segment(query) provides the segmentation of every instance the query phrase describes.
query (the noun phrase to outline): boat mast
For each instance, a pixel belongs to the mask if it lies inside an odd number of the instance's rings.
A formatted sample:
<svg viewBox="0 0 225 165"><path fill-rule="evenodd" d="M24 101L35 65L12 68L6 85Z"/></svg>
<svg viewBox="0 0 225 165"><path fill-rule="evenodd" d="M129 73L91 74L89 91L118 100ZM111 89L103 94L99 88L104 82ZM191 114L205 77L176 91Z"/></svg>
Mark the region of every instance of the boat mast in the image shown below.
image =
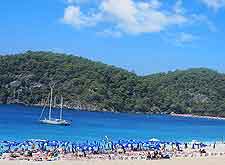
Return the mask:
<svg viewBox="0 0 225 165"><path fill-rule="evenodd" d="M62 116L63 104L63 97L61 95L61 105L60 116L60 120L62 120Z"/></svg>
<svg viewBox="0 0 225 165"><path fill-rule="evenodd" d="M51 116L52 106L52 96L53 90L51 86L50 100L50 104L49 113L49 120L51 120Z"/></svg>
<svg viewBox="0 0 225 165"><path fill-rule="evenodd" d="M54 96L54 102L53 106L55 109L56 105L56 96Z"/></svg>

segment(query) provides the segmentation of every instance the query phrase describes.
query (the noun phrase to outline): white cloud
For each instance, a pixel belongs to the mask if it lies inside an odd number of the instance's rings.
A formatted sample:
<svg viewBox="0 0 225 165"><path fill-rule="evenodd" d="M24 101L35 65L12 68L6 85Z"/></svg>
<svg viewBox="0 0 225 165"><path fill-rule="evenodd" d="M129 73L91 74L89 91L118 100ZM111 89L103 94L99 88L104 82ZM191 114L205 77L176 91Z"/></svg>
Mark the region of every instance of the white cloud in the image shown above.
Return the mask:
<svg viewBox="0 0 225 165"><path fill-rule="evenodd" d="M217 10L221 8L225 8L225 0L201 0L202 2L210 8L215 9L213 10Z"/></svg>
<svg viewBox="0 0 225 165"><path fill-rule="evenodd" d="M101 3L101 8L102 12L103 12L109 16L114 18L118 20L115 21L130 23L135 23L136 21L135 17L138 11L136 7L135 8L135 3L131 0L125 0L121 1L115 0L105 0L107 1L103 1L102 5Z"/></svg>
<svg viewBox="0 0 225 165"><path fill-rule="evenodd" d="M84 25L84 21L82 20L81 15L80 8L78 7L72 6L70 6L66 8L64 12L64 17L63 19L65 23L72 24L72 25L80 27L83 23Z"/></svg>
<svg viewBox="0 0 225 165"><path fill-rule="evenodd" d="M101 7L104 14L109 16L113 18L113 22L117 27L118 28L124 32L138 34L136 33L158 32L164 30L168 27L174 25L180 25L186 22L187 20L184 16L176 13L169 12L169 11L165 12L160 10L154 5L152 7L152 3L155 4L156 2L155 0L151 2L147 3L148 2L135 2L131 0L125 0L121 1L113 0L108 0L103 2Z"/></svg>
<svg viewBox="0 0 225 165"><path fill-rule="evenodd" d="M77 27L79 28L85 26L95 26L98 21L99 20L101 19L101 15L99 14L93 14L89 13L88 15L84 15L81 11L79 6L77 6L71 5L67 7L64 12L63 22L67 24L74 25L72 26Z"/></svg>
<svg viewBox="0 0 225 165"><path fill-rule="evenodd" d="M161 9L162 4L157 0L152 0L143 2L132 0L102 0L94 13L87 11L84 13L81 11L79 6L69 5L65 10L63 19L65 23L73 25L75 27L90 26L94 26L103 23L109 25L109 27L115 29L121 33L138 34L143 33L147 33L158 32L163 31L172 26L182 25L188 22L188 18L183 14L183 10L181 6L182 4L180 0L176 3L175 10L165 10Z"/></svg>
<svg viewBox="0 0 225 165"><path fill-rule="evenodd" d="M194 34L187 33L181 32L183 33L179 33L176 37L176 41L179 43L189 43L193 42L193 41L198 39L199 37L192 35Z"/></svg>

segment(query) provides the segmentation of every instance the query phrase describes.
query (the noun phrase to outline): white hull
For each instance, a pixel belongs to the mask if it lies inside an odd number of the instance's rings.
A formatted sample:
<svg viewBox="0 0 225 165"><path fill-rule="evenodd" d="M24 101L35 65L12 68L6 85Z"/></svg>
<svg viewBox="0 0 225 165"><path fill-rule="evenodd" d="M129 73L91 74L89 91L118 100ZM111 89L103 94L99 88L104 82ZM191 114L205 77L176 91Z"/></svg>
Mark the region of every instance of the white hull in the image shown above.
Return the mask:
<svg viewBox="0 0 225 165"><path fill-rule="evenodd" d="M65 120L59 119L43 119L45 120L40 120L41 123L44 124L58 125L62 125L66 126L72 124L70 122Z"/></svg>

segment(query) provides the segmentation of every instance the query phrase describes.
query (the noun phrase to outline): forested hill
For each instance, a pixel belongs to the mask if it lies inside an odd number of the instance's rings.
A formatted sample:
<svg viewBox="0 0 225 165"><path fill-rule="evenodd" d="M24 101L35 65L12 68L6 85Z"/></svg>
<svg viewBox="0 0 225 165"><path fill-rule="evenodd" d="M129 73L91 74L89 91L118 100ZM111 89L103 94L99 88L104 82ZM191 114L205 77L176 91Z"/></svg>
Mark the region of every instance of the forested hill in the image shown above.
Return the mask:
<svg viewBox="0 0 225 165"><path fill-rule="evenodd" d="M203 68L155 74L142 77L122 69L96 62L91 61L81 57L47 52L35 52L29 51L22 54L4 56L0 56L0 103L7 103L38 104L43 104L47 97L49 92L49 85L55 84L54 89L54 95L58 96L63 95L66 107L84 109L88 110L109 111L120 111L158 113L188 113L204 115L221 116L225 116L225 75L212 70ZM59 104L59 96L55 101Z"/></svg>

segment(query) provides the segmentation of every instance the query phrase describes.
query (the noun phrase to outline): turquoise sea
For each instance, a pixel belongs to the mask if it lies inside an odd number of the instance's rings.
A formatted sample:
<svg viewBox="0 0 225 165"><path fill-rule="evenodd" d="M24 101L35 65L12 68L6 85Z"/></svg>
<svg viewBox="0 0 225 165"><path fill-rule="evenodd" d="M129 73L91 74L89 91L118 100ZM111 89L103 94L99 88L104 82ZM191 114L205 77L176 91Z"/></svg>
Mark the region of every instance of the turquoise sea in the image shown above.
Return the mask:
<svg viewBox="0 0 225 165"><path fill-rule="evenodd" d="M105 138L105 136L113 140L126 139L147 140L151 138L157 138L166 141L187 141L196 140L210 142L221 140L225 135L225 121L220 120L176 117L165 115L151 115L137 114L119 113L97 112L88 112L72 110L64 110L64 118L73 121L71 126L56 126L39 124L38 120L42 109L41 107L29 107L18 105L0 105L0 140L15 140L20 141L30 139L66 140L82 142L88 140L90 141L101 140ZM55 110L53 115L58 115L59 111Z"/></svg>

